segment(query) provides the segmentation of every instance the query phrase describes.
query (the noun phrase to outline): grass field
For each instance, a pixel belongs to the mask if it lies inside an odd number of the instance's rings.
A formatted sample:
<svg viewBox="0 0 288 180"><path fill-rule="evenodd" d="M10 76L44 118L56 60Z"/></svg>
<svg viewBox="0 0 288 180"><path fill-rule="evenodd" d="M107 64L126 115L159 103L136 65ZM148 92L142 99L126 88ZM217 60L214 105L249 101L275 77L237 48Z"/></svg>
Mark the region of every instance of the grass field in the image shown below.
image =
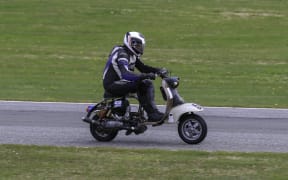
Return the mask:
<svg viewBox="0 0 288 180"><path fill-rule="evenodd" d="M287 169L288 163L288 158L287 154L264 153L238 153L216 152L178 151L150 150L117 149L103 148L84 148L70 147L70 148L9 145L2 145L0 148L0 179L76 179L136 179L156 179L160 180L175 179L183 180L200 179L247 179L260 180L271 179L275 180L280 179L286 179L288 175Z"/></svg>
<svg viewBox="0 0 288 180"><path fill-rule="evenodd" d="M187 101L193 101L206 106L284 107L288 108L288 43L287 39L288 19L288 2L281 0L241 0L237 1L227 0L182 0L178 1L158 0L136 1L128 0L124 1L112 0L108 1L98 0L51 0L47 1L29 0L2 0L0 8L0 99L5 100L62 101L85 102L95 102L102 98L102 88L101 75L109 50L116 44L121 44L125 31L140 31L146 36L147 44L143 58L144 62L151 65L166 67L182 79L179 91ZM163 105L159 92L157 91L157 102ZM155 83L157 90L159 86L159 79Z"/></svg>
<svg viewBox="0 0 288 180"><path fill-rule="evenodd" d="M143 58L144 62L151 65L165 67L181 78L180 92L187 101L193 101L205 106L270 107L288 108L288 43L287 39L288 19L288 1L282 0L149 0L142 1L95 0L1 0L0 5L0 100L64 101L77 102L96 102L102 98L102 88L101 75L108 53L115 44L121 44L126 31L140 31L146 36L147 44ZM110 149L106 148L73 148L0 145L0 179L146 179L214 179L287 179L287 153L242 153L179 151ZM157 103L163 105L159 92L157 92ZM160 80L156 80L155 85L158 90Z"/></svg>

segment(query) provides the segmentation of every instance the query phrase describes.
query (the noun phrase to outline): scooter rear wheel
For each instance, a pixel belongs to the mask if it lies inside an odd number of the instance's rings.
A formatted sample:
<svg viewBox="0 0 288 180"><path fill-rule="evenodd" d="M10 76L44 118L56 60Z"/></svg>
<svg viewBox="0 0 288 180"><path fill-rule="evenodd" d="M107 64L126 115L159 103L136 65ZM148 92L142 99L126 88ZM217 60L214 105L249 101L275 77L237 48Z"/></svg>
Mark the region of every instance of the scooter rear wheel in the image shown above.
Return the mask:
<svg viewBox="0 0 288 180"><path fill-rule="evenodd" d="M188 144L197 144L203 141L205 138L207 134L207 125L204 119L200 116L195 114L190 114L192 115L187 115L182 117L179 122L178 127L178 133L181 139Z"/></svg>
<svg viewBox="0 0 288 180"><path fill-rule="evenodd" d="M90 123L90 132L91 134L96 140L104 142L108 142L113 140L118 134L118 130L116 129L106 129L104 128L100 125L92 123ZM99 118L96 116L94 116L93 119L96 120Z"/></svg>

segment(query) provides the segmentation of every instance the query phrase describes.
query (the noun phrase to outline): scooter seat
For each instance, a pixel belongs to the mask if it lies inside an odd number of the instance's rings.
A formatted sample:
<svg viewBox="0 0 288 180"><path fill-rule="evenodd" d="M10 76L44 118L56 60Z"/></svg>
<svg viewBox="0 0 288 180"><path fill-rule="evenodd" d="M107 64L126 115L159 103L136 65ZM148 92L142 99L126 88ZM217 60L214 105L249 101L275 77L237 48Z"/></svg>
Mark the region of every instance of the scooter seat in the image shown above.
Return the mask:
<svg viewBox="0 0 288 180"><path fill-rule="evenodd" d="M125 95L123 96L118 96L106 91L104 93L104 99L117 98L125 97Z"/></svg>
<svg viewBox="0 0 288 180"><path fill-rule="evenodd" d="M130 97L138 99L137 98L137 94L135 93L129 93L123 96L118 96L106 91L104 93L104 99L108 99L121 98L129 98Z"/></svg>

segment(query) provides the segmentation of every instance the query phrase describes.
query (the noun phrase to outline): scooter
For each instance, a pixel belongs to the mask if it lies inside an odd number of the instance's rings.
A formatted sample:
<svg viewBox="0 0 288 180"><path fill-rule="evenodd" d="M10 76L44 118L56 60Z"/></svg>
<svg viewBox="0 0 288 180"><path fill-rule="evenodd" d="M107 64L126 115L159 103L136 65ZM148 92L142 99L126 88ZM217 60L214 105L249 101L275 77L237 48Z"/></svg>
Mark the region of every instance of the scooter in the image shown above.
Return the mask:
<svg viewBox="0 0 288 180"><path fill-rule="evenodd" d="M203 111L203 107L194 103L185 103L183 99L179 94L177 90L180 79L177 77L171 77L166 74L158 74L162 79L162 83L160 90L164 100L166 101L166 107L165 114L159 122L148 122L147 115L141 105L133 109L129 102L130 97L137 99L137 95L129 95L121 97L113 97L113 96L106 98L95 105L91 105L87 107L87 115L82 118L83 121L90 124L90 133L96 140L104 142L112 141L118 134L119 130L126 130L126 136L134 133L137 135L145 132L148 125L159 126L165 123L178 123L178 134L183 141L188 144L197 144L203 141L207 134L207 125L205 121L201 116L196 114L197 113Z"/></svg>

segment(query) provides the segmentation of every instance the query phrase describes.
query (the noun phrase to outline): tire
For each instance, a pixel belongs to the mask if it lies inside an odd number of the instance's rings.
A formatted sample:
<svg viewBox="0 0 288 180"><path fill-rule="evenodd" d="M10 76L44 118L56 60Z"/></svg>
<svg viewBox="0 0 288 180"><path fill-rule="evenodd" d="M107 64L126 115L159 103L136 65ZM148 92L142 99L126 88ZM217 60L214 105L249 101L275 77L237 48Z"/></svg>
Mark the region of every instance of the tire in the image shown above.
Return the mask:
<svg viewBox="0 0 288 180"><path fill-rule="evenodd" d="M207 125L205 121L202 117L195 114L191 114L193 115L188 115L181 117L180 121L179 119L178 129L178 133L180 137L185 143L190 144L197 144L203 141L205 138L207 134Z"/></svg>
<svg viewBox="0 0 288 180"><path fill-rule="evenodd" d="M93 123L90 123L90 132L91 134L97 141L106 142L112 141L118 134L118 130L116 129L105 129L101 126ZM96 120L97 120L97 117L94 116L93 119Z"/></svg>

